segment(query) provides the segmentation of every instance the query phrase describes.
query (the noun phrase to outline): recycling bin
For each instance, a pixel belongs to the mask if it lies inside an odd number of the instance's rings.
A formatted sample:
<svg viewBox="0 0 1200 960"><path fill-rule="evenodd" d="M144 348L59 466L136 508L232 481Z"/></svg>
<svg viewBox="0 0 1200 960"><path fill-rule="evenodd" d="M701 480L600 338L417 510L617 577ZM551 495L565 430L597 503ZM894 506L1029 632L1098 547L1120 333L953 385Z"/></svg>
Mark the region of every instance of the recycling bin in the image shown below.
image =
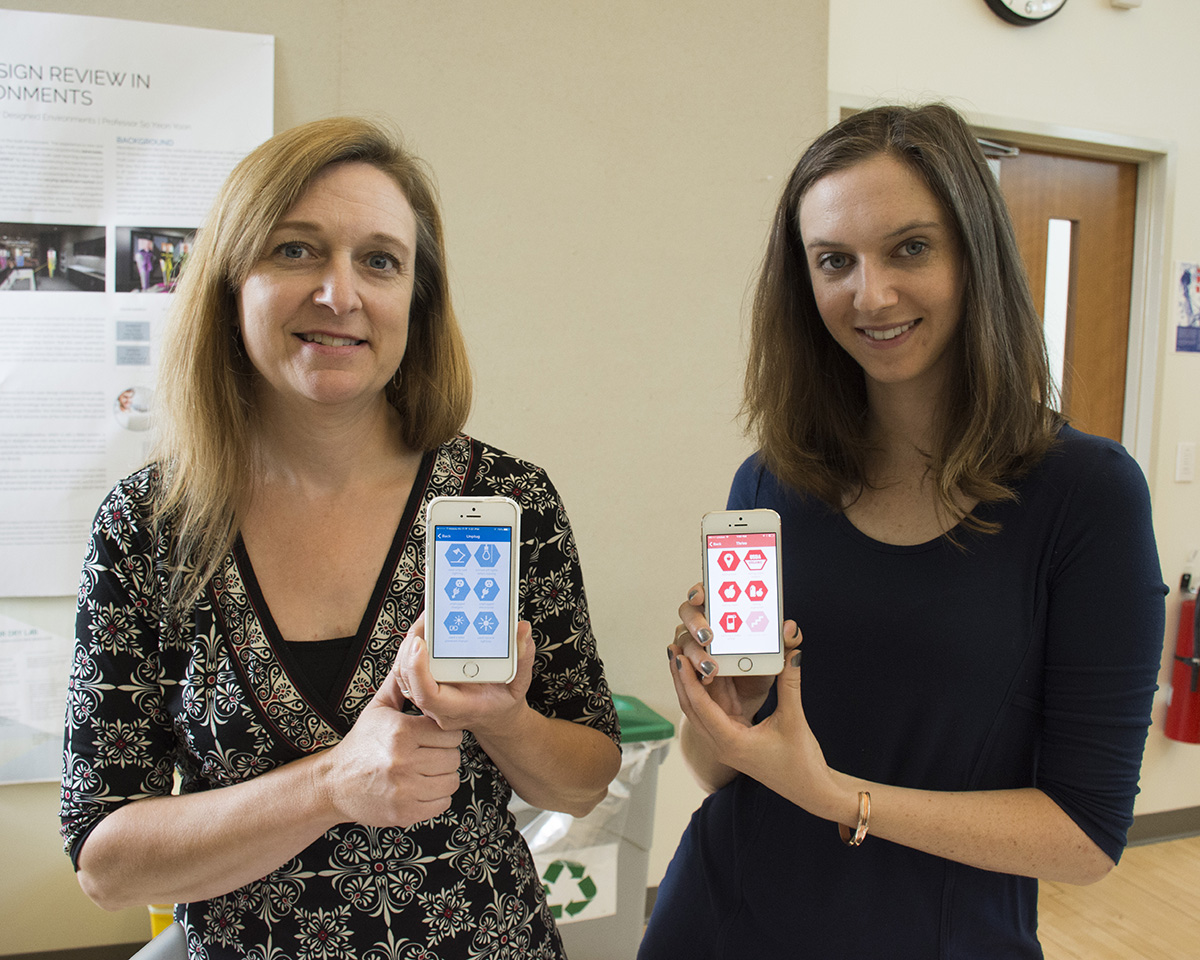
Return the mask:
<svg viewBox="0 0 1200 960"><path fill-rule="evenodd" d="M512 808L530 849L561 933L569 960L631 960L636 954L643 932L649 851L652 840L658 771L674 736L674 725L633 696L613 695L622 730L622 765L604 800L586 817L576 818L564 813L537 810L515 799Z"/></svg>

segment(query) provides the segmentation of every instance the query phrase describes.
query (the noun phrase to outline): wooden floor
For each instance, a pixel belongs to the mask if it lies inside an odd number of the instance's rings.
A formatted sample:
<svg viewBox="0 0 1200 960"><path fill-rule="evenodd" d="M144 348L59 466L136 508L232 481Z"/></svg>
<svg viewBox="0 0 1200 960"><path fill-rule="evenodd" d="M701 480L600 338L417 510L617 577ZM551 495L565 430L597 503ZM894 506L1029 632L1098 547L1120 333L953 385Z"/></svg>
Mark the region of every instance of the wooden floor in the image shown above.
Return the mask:
<svg viewBox="0 0 1200 960"><path fill-rule="evenodd" d="M1200 960L1200 836L1127 848L1120 863L1103 881L1083 887L1044 882L1040 885L1039 934L1047 960Z"/></svg>

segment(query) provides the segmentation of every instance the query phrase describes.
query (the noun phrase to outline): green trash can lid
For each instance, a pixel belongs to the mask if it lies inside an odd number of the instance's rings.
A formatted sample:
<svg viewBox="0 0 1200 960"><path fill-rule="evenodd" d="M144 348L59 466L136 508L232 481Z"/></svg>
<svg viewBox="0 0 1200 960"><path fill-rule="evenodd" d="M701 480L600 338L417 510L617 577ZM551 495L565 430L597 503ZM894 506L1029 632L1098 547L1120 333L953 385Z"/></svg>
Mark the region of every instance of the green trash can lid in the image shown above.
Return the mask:
<svg viewBox="0 0 1200 960"><path fill-rule="evenodd" d="M621 726L622 742L627 743L656 740L665 740L673 737L675 731L672 723L657 713L635 697L613 694L613 699Z"/></svg>

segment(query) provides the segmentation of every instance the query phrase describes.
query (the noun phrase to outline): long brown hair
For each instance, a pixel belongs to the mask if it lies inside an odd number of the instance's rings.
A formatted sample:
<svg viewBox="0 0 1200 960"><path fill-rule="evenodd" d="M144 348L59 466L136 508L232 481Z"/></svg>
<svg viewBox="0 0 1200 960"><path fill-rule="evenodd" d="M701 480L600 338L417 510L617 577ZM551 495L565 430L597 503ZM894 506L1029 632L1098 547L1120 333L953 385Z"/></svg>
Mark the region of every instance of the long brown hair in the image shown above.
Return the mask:
<svg viewBox="0 0 1200 960"><path fill-rule="evenodd" d="M838 511L868 485L867 393L863 370L826 330L815 301L799 221L799 206L808 189L819 179L881 154L894 157L915 172L935 195L957 230L964 256L963 317L953 343L954 361L934 448L926 453L939 500L949 516L961 517L955 492L989 503L1012 498L1011 483L1047 452L1063 420L1053 407L1053 391L1040 318L1034 306L1006 206L992 172L961 115L942 103L917 107L883 106L855 114L819 136L804 153L785 187L776 212L753 303L750 346L743 407L748 429L756 435L766 467L793 489L819 498ZM965 521L975 528L994 529L970 516Z"/></svg>
<svg viewBox="0 0 1200 960"><path fill-rule="evenodd" d="M387 389L388 400L399 411L403 441L414 450L428 450L453 437L462 427L470 408L472 385L465 345L451 305L441 218L434 183L424 165L380 124L359 118L342 117L311 122L281 133L258 147L238 164L227 179L197 239L174 298L162 350L155 416L157 433L154 457L163 475L156 504L155 523L170 520L177 543L169 599L176 608L193 601L232 545L252 474L254 450L253 368L239 346L237 295L272 230L317 175L333 164L364 161L394 179L417 216L417 245L406 351L397 375Z"/></svg>

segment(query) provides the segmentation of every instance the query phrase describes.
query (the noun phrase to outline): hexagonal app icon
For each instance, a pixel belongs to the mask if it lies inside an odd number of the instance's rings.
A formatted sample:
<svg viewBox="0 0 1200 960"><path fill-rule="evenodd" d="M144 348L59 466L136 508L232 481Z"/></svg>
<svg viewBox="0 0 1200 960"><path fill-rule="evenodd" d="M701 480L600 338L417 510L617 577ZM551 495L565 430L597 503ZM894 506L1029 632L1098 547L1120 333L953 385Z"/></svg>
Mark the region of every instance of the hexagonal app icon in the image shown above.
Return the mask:
<svg viewBox="0 0 1200 960"><path fill-rule="evenodd" d="M500 553L499 549L495 544L489 543L485 543L475 551L475 558L479 565L483 567L494 567L500 559Z"/></svg>
<svg viewBox="0 0 1200 960"><path fill-rule="evenodd" d="M746 625L751 632L764 632L769 625L770 619L763 611L753 611L747 616Z"/></svg>
<svg viewBox="0 0 1200 960"><path fill-rule="evenodd" d="M736 601L741 593L741 589L736 582L728 581L723 583L717 592L721 599L728 603L732 603Z"/></svg>
<svg viewBox="0 0 1200 960"><path fill-rule="evenodd" d="M453 567L463 567L469 562L470 556L470 552L464 544L458 543L453 543L447 549L445 553L445 558L448 564Z"/></svg>
<svg viewBox="0 0 1200 960"><path fill-rule="evenodd" d="M455 601L463 600L468 596L470 589L468 582L463 577L452 577L446 583L444 591L450 600Z"/></svg>
<svg viewBox="0 0 1200 960"><path fill-rule="evenodd" d="M736 633L742 625L741 617L735 611L728 611L717 621L725 633Z"/></svg>
<svg viewBox="0 0 1200 960"><path fill-rule="evenodd" d="M768 591L766 584L762 581L753 581L745 585L745 593L748 600L757 602L762 601L767 597Z"/></svg>
<svg viewBox="0 0 1200 960"><path fill-rule="evenodd" d="M767 564L767 556L760 549L752 549L746 553L743 561L747 568L753 571L759 571Z"/></svg>
<svg viewBox="0 0 1200 960"><path fill-rule="evenodd" d="M490 577L480 578L474 588L474 592L480 600L486 602L494 600L498 594L500 589L499 585L495 579Z"/></svg>
<svg viewBox="0 0 1200 960"><path fill-rule="evenodd" d="M453 635L460 635L465 633L470 623L470 621L466 614L460 611L454 611L449 614L443 624L448 632Z"/></svg>
<svg viewBox="0 0 1200 960"><path fill-rule="evenodd" d="M499 625L499 621L496 615L489 611L483 611L478 614L473 621L473 625L478 633L482 635L491 635L495 633Z"/></svg>
<svg viewBox="0 0 1200 960"><path fill-rule="evenodd" d="M733 571L739 564L739 557L737 553L731 550L725 550L718 556L718 564L721 569L727 572Z"/></svg>

